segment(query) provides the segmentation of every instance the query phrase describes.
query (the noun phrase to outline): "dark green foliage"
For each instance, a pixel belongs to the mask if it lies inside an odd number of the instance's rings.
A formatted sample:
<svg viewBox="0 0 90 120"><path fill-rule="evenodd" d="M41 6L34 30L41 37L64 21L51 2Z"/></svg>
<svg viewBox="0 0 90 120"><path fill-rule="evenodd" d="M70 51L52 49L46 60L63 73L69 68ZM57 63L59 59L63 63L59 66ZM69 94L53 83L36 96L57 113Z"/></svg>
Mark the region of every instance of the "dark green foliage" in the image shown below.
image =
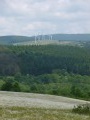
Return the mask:
<svg viewBox="0 0 90 120"><path fill-rule="evenodd" d="M11 91L20 92L21 91L20 88L19 83L15 81L13 80L15 79L9 78L5 78L5 83L2 85L1 90L6 91Z"/></svg>
<svg viewBox="0 0 90 120"><path fill-rule="evenodd" d="M90 65L89 61L90 57L89 51L87 51L84 49L76 47L64 46L32 46L28 47L16 47L14 51L17 51L16 55L19 51L18 58L20 60L19 65L18 65L22 74L32 74L36 75L41 74L50 73L55 69L59 69L63 70L63 69L69 72L77 73L82 74L90 74Z"/></svg>
<svg viewBox="0 0 90 120"><path fill-rule="evenodd" d="M52 73L53 70L58 69L62 71L63 72L67 71L66 72L78 74L85 75L90 75L90 57L89 50L84 48L76 47L67 46L53 45L49 45L45 46L15 46L1 47L0 52L0 75L14 75L18 73L20 73L24 75L30 74L33 75L39 75L43 74Z"/></svg>
<svg viewBox="0 0 90 120"><path fill-rule="evenodd" d="M32 84L31 87L30 91L31 90L33 92L38 92L38 88L37 84Z"/></svg>
<svg viewBox="0 0 90 120"><path fill-rule="evenodd" d="M2 85L1 90L6 91L11 91L12 89L12 83L8 81L6 82Z"/></svg>
<svg viewBox="0 0 90 120"><path fill-rule="evenodd" d="M18 71L19 73L18 59L19 58L15 57L17 56L11 53L2 53L1 51L0 56L0 75L13 75L17 73Z"/></svg>
<svg viewBox="0 0 90 120"><path fill-rule="evenodd" d="M24 76L19 73L14 76L10 77L11 76L4 77L0 77L0 80L3 81L3 86L1 81L2 88L1 86L2 91L3 90L12 91L16 91L16 92L20 91L27 92L39 93L50 94L66 96L70 97L83 99L88 100L90 100L90 76L83 76L76 74L71 74L67 73L63 74L62 72L60 73L58 69L58 73L55 73L55 70L54 73L48 74L44 74L36 76L28 75Z"/></svg>
<svg viewBox="0 0 90 120"><path fill-rule="evenodd" d="M82 105L74 106L74 109L73 107L72 112L80 114L86 114L90 115L90 104L84 104Z"/></svg>
<svg viewBox="0 0 90 120"><path fill-rule="evenodd" d="M4 82L0 83L4 85L1 87L0 85L1 90L14 91L33 92L40 93L51 94L67 96L77 98L83 99L90 100L90 54L89 49L76 47L67 46L53 45L48 45L44 46L0 46L0 80Z"/></svg>
<svg viewBox="0 0 90 120"><path fill-rule="evenodd" d="M19 84L20 83L16 82L12 85L12 90L16 92L20 92L21 91L20 88Z"/></svg>
<svg viewBox="0 0 90 120"><path fill-rule="evenodd" d="M83 93L81 88L80 90L80 87L78 87L74 85L74 86L71 87L71 94L75 96L76 97L83 97Z"/></svg>

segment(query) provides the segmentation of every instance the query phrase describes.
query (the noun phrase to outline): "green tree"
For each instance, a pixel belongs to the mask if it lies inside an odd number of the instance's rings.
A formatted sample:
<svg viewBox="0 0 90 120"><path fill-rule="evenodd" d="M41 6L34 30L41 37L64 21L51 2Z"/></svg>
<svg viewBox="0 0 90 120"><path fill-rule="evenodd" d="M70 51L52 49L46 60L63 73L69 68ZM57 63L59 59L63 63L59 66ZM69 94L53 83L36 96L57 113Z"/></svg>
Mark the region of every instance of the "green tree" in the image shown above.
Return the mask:
<svg viewBox="0 0 90 120"><path fill-rule="evenodd" d="M11 91L12 89L12 83L8 81L7 81L2 85L1 90L6 91Z"/></svg>
<svg viewBox="0 0 90 120"><path fill-rule="evenodd" d="M16 92L20 92L21 91L20 88L19 84L20 83L16 82L12 85L12 90Z"/></svg>
<svg viewBox="0 0 90 120"><path fill-rule="evenodd" d="M83 97L83 94L81 90L79 90L81 89L75 86L74 84L71 88L71 94L75 96L76 97Z"/></svg>

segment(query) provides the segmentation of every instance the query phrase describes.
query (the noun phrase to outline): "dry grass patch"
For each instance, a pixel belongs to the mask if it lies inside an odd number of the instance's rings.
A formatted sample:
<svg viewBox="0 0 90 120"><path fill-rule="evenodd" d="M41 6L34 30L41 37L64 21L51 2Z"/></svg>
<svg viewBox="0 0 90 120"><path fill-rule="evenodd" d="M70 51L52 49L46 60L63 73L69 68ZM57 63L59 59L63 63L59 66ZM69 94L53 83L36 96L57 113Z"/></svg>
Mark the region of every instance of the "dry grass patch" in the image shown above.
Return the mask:
<svg viewBox="0 0 90 120"><path fill-rule="evenodd" d="M81 115L72 113L71 110L66 110L54 109L36 108L20 107L0 107L0 120L90 120L90 116L88 115Z"/></svg>

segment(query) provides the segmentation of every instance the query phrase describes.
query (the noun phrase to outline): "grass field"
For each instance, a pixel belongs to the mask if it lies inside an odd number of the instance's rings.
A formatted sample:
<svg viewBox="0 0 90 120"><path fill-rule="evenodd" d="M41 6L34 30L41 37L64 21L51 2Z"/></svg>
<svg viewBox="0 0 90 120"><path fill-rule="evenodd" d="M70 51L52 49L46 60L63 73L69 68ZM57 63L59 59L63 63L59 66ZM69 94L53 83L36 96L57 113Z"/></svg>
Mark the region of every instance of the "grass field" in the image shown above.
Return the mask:
<svg viewBox="0 0 90 120"><path fill-rule="evenodd" d="M90 120L90 115L84 115L76 114L72 112L72 107L75 105L82 103L86 103L86 101L79 100L63 97L59 96L47 95L35 94L31 93L27 93L9 92L4 92L0 91L0 120Z"/></svg>
<svg viewBox="0 0 90 120"><path fill-rule="evenodd" d="M50 44L55 45L69 45L74 46L79 44L77 42L69 41L62 41L54 40L50 40L46 39L48 40L37 40L36 43L33 39L33 41L29 41L16 43L12 44L14 45L46 45Z"/></svg>
<svg viewBox="0 0 90 120"><path fill-rule="evenodd" d="M71 110L67 110L53 109L36 108L20 107L0 107L0 120L90 120L90 116L88 114L87 116L83 115L76 114L72 113L72 112Z"/></svg>

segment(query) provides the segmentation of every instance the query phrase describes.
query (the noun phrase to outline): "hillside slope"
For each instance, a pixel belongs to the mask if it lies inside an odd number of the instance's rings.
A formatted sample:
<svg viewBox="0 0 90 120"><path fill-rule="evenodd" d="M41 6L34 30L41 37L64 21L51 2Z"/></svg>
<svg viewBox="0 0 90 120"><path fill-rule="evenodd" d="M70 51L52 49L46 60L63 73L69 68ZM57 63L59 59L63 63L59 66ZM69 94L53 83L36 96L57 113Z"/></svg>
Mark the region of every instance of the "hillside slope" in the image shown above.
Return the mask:
<svg viewBox="0 0 90 120"><path fill-rule="evenodd" d="M37 35L36 37L34 36L26 37L28 36L16 36L18 35L14 36L16 35L8 36L0 36L0 44L3 45L26 45L30 44L28 45L35 44L35 37L37 42L39 41L39 44L42 44L40 45L45 44L49 44L54 43L55 40L60 42L61 41L90 41L90 34L52 34L50 35ZM43 40L43 44L42 42ZM49 41L46 41L47 40Z"/></svg>
<svg viewBox="0 0 90 120"><path fill-rule="evenodd" d="M76 99L68 98L59 96L47 95L39 94L27 93L11 92L6 92L0 91L0 106L10 107L11 106L25 107L29 107L42 108L47 108L62 109L70 109L74 107L74 105L82 104L86 103L90 103L90 102L85 101Z"/></svg>
<svg viewBox="0 0 90 120"><path fill-rule="evenodd" d="M0 36L0 44L3 45L12 45L16 43L18 43L30 41L32 40L32 37L20 36Z"/></svg>

